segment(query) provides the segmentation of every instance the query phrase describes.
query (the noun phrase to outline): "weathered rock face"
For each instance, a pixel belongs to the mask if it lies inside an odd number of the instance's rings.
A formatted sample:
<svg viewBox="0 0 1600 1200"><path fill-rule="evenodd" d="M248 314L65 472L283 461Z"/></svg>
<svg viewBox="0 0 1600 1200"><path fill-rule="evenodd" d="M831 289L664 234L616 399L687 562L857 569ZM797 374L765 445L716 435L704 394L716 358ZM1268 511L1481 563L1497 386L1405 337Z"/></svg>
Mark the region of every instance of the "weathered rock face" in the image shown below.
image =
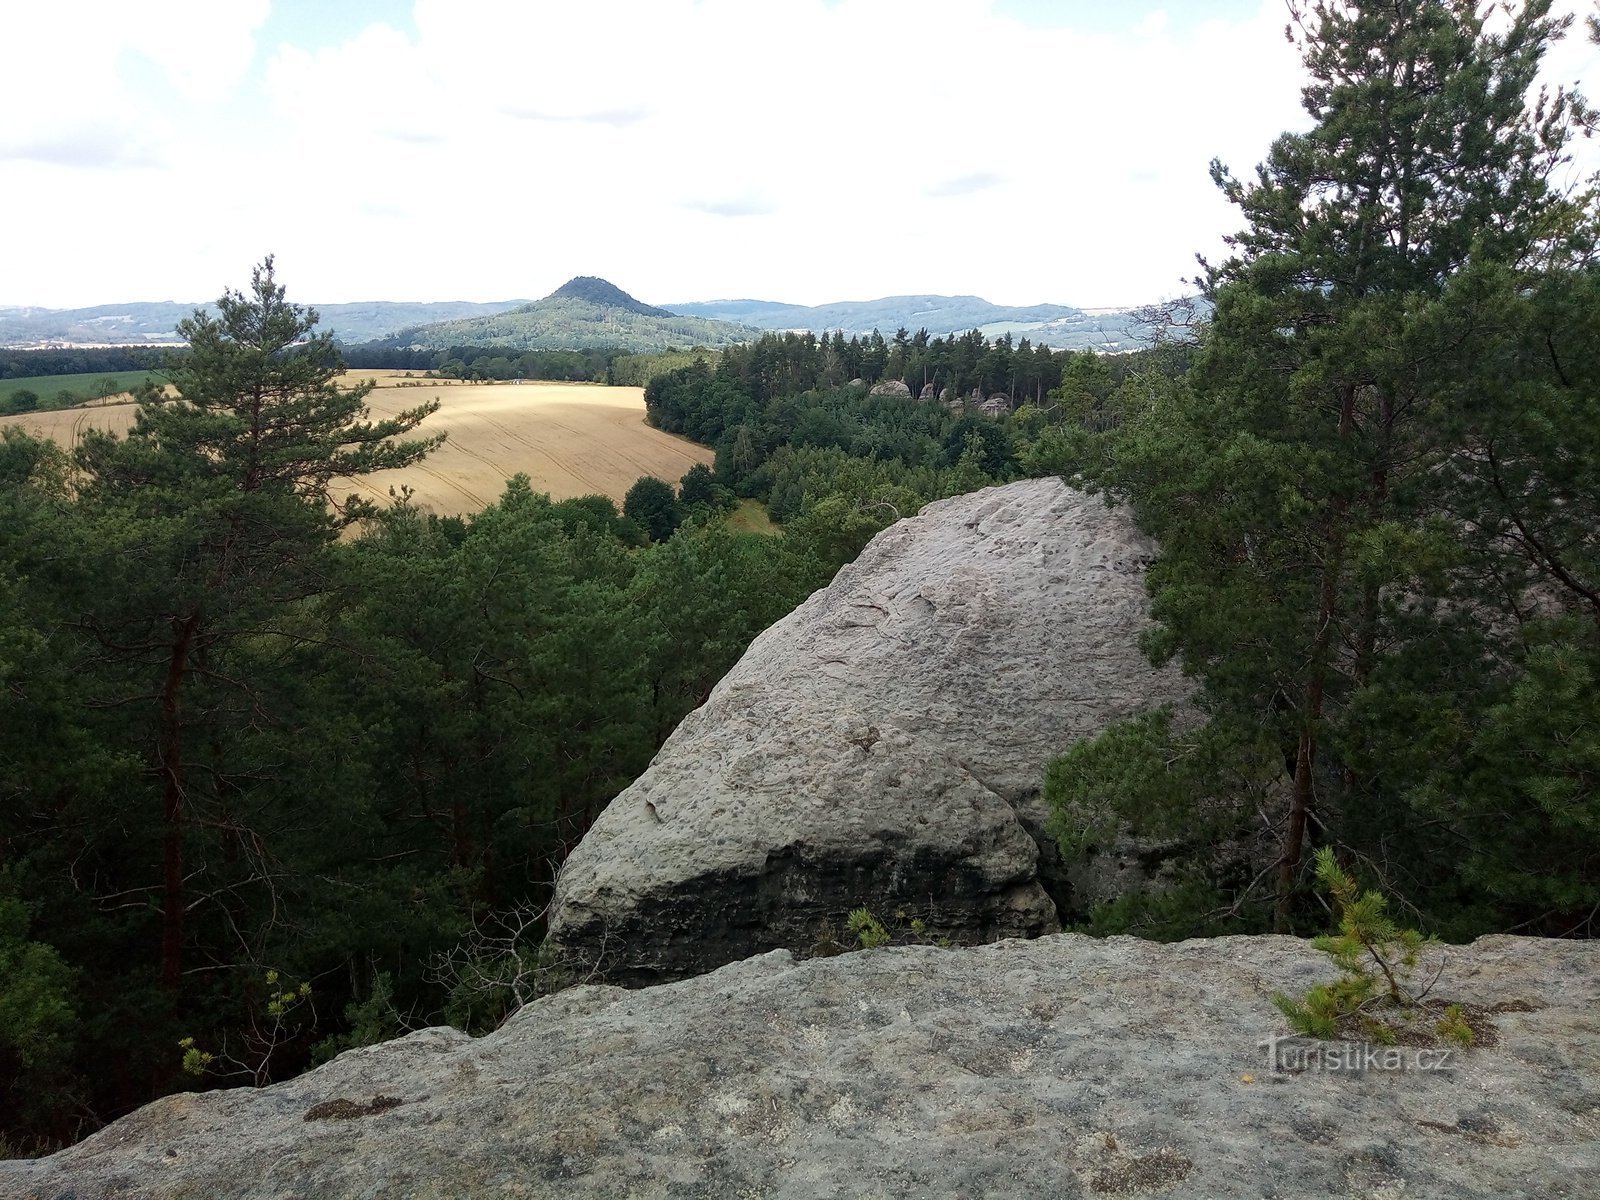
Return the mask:
<svg viewBox="0 0 1600 1200"><path fill-rule="evenodd" d="M684 977L778 947L804 952L860 905L886 920L922 919L932 932L967 942L1036 935L1058 928L1055 902L1067 884L1040 865L1045 814L1038 792L1048 757L1109 723L1188 694L1177 671L1154 671L1137 649L1138 636L1148 623L1142 576L1156 549L1134 529L1129 516L1054 480L1033 480L940 502L883 532L831 584L757 639L703 707L683 721L646 772L612 803L562 869L551 928L554 939L614 981L639 984Z"/></svg>
<svg viewBox="0 0 1600 1200"><path fill-rule="evenodd" d="M159 1200L584 1197L1079 1197L1127 1194L1206 1198L1354 1197L1364 1199L1600 1196L1600 944L1497 937L1450 951L1437 994L1494 1010L1495 1038L1420 1069L1415 1049L1399 1047L1395 1063L1348 1053L1279 1048L1275 1071L1261 1043L1285 1028L1269 996L1330 978L1328 960L1292 938L1231 938L1174 945L1064 935L971 949L894 948L798 963L778 952L678 984L638 991L586 985L533 1004L483 1040L436 1028L340 1058L275 1088L175 1096L148 1106L71 1149L42 1161L0 1163L0 1198Z"/></svg>
<svg viewBox="0 0 1600 1200"><path fill-rule="evenodd" d="M895 379L880 381L871 388L870 394L876 396L888 396L909 398L911 394L910 388L903 380Z"/></svg>

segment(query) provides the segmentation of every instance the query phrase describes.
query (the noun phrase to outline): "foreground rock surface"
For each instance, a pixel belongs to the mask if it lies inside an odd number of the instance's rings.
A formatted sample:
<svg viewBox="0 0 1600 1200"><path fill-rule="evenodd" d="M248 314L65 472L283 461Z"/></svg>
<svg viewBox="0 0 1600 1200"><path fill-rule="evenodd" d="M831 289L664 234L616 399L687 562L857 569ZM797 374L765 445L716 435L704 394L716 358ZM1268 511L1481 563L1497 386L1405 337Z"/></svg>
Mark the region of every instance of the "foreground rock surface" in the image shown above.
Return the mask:
<svg viewBox="0 0 1600 1200"><path fill-rule="evenodd" d="M1498 1011L1496 1043L1458 1052L1445 1069L1273 1072L1260 1042L1285 1027L1269 996L1330 977L1326 958L1291 938L1231 938L1174 945L1063 935L969 949L893 948L797 963L780 951L681 983L639 991L586 985L536 1003L480 1041L441 1028L342 1056L320 1070L273 1088L168 1097L46 1161L0 1163L0 1198L212 1198L542 1197L987 1198L1137 1195L1224 1198L1596 1197L1600 1185L1600 944L1496 937L1450 951L1439 994Z"/></svg>
<svg viewBox="0 0 1600 1200"><path fill-rule="evenodd" d="M1155 671L1138 651L1138 636L1149 624L1143 576L1156 551L1125 513L1051 479L1026 481L940 502L882 532L831 584L758 638L702 707L682 722L645 774L613 801L563 867L550 928L554 939L609 980L633 984L687 977L777 947L805 952L862 905L886 921L920 919L932 932L970 943L1054 931L1065 883L1052 875L1039 788L1048 758L1116 720L1186 697L1190 688L1175 669Z"/></svg>

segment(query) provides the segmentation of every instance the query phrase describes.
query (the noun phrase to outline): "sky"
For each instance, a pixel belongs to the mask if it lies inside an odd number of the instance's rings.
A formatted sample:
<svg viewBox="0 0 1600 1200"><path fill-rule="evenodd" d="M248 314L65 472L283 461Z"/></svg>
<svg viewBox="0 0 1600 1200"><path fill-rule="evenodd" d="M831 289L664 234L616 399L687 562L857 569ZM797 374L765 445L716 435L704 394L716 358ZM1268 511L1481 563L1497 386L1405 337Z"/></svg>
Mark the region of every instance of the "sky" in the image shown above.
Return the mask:
<svg viewBox="0 0 1600 1200"><path fill-rule="evenodd" d="M1211 158L1248 174L1280 131L1304 128L1298 59L1285 38L1282 0L488 0L59 0L0 4L0 43L8 48L0 145L0 305L67 307L140 300L200 301L248 284L251 266L270 252L294 301L538 299L576 274L600 275L651 304L744 297L810 304L912 293L975 294L1001 304L1139 305L1188 292L1197 253L1215 257L1240 222L1208 178ZM1595 48L1573 37L1550 57L1550 75L1571 82L1600 64ZM1595 0L1561 0L1589 12Z"/></svg>

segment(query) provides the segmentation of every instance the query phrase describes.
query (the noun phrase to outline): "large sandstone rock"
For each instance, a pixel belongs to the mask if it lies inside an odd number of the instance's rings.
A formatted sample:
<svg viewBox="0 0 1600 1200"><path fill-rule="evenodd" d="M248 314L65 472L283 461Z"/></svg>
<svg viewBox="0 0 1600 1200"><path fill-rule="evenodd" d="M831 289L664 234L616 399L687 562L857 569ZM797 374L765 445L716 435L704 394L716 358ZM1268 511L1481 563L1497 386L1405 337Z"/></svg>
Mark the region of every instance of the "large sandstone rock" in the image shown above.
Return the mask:
<svg viewBox="0 0 1600 1200"><path fill-rule="evenodd" d="M968 942L1055 930L1067 883L1041 866L1044 813L1038 792L1048 758L1109 723L1188 694L1178 672L1152 670L1136 643L1147 622L1143 574L1156 549L1134 529L1128 515L1053 479L1022 482L937 503L883 532L831 584L758 638L706 702L676 730L646 772L613 801L562 868L550 929L555 940L615 982L646 983L684 977L781 946L804 953L860 905L887 921L922 919L932 932Z"/></svg>
<svg viewBox="0 0 1600 1200"><path fill-rule="evenodd" d="M673 985L638 991L582 986L531 1005L480 1041L443 1028L345 1055L303 1077L266 1089L174 1096L147 1106L70 1150L41 1161L0 1163L0 1199L289 1200L692 1197L1063 1198L1153 1194L1206 1200L1349 1197L1364 1200L1600 1196L1600 944L1497 937L1451 951L1438 994L1495 1010L1496 1037L1425 1071L1403 1046L1392 1069L1333 1069L1369 1061L1366 1052L1280 1053L1275 1072L1261 1043L1285 1028L1269 996L1331 977L1328 960L1291 938L1231 938L1174 945L1064 935L971 949L894 948L798 963L781 951Z"/></svg>

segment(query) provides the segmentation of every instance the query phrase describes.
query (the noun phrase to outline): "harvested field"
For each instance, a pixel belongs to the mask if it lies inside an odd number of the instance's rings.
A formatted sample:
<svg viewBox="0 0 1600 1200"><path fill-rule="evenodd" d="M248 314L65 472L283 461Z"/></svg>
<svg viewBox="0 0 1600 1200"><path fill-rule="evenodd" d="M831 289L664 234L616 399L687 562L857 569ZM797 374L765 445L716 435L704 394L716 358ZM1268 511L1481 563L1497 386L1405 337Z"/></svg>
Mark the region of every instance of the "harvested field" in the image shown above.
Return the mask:
<svg viewBox="0 0 1600 1200"><path fill-rule="evenodd" d="M130 401L113 399L82 406L0 418L0 424L17 425L36 437L52 439L64 448L73 448L85 429L105 429L121 433L132 423L135 407Z"/></svg>
<svg viewBox="0 0 1600 1200"><path fill-rule="evenodd" d="M380 387L367 398L375 419L439 398L442 407L418 432L447 432L450 440L424 462L411 468L353 481L356 489L367 495L385 495L390 487L411 486L417 505L445 516L475 512L498 499L509 476L521 472L531 477L533 488L561 499L598 492L620 502L639 475L655 475L675 484L692 464L712 461L711 450L646 426L642 389L554 383L477 384L405 379L403 371L352 371L353 378L377 378ZM126 429L133 418L133 404L123 403L34 414L9 420L70 448L86 428Z"/></svg>
<svg viewBox="0 0 1600 1200"><path fill-rule="evenodd" d="M422 426L422 431L448 431L447 444L415 467L356 482L362 492L384 494L390 486L410 485L417 504L443 515L475 512L498 498L508 477L520 471L530 476L534 489L561 499L588 494L605 494L620 502L640 475L654 475L675 484L692 465L713 460L711 450L646 426L642 389L579 384L483 384L420 388L382 386L368 398L374 416L387 416L438 395L442 408Z"/></svg>

